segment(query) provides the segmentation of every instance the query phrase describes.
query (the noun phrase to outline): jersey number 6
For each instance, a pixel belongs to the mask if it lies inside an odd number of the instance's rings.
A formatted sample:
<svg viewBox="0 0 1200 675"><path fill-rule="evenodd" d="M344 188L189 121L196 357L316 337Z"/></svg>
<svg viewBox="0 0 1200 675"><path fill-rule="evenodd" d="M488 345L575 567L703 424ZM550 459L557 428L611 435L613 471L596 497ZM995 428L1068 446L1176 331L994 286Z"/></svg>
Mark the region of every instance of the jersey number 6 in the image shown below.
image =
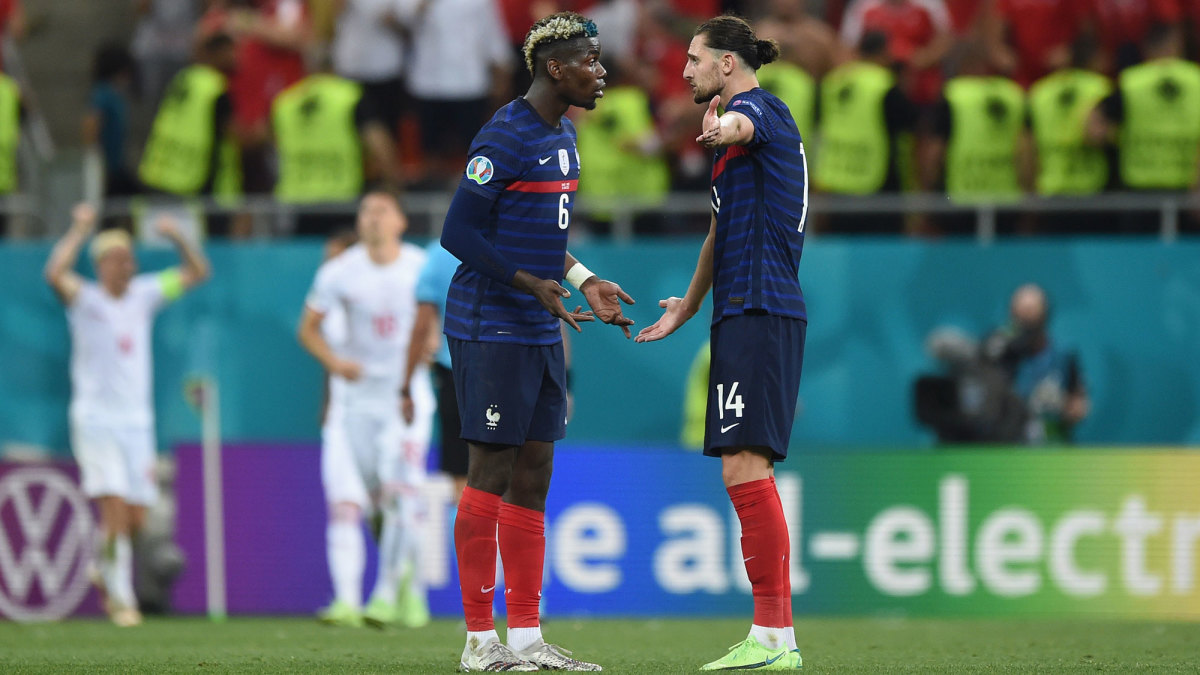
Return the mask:
<svg viewBox="0 0 1200 675"><path fill-rule="evenodd" d="M569 200L569 194L565 193L560 194L558 217L558 227L565 230L569 227L570 212L568 208Z"/></svg>

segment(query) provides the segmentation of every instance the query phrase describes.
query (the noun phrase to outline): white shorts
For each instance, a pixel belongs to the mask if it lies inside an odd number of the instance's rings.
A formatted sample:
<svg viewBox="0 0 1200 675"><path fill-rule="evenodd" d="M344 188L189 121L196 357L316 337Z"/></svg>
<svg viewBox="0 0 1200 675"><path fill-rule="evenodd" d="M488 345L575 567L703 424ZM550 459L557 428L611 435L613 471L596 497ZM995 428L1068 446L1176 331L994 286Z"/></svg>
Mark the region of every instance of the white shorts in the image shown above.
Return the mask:
<svg viewBox="0 0 1200 675"><path fill-rule="evenodd" d="M321 472L327 503L351 502L368 512L380 499L411 493L416 494L426 477L426 461L432 433L432 415L419 410L413 425L406 425L398 411L376 412L349 410L335 404L330 407L322 433Z"/></svg>
<svg viewBox="0 0 1200 675"><path fill-rule="evenodd" d="M128 427L71 422L71 441L73 452L80 469L82 486L85 494L92 498L111 496L119 497L131 504L149 506L157 500L158 492L155 477L156 443L153 427L136 426Z"/></svg>

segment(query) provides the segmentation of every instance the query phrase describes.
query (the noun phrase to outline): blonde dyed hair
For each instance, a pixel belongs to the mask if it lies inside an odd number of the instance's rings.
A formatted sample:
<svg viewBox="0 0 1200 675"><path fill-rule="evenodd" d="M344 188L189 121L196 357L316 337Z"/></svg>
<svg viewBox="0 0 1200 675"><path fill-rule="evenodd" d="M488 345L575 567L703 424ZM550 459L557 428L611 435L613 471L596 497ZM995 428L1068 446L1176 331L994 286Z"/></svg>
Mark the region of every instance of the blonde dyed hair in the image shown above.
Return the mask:
<svg viewBox="0 0 1200 675"><path fill-rule="evenodd" d="M92 260L97 261L112 249L123 248L132 252L132 239L129 233L122 229L108 229L100 232L93 238L89 249Z"/></svg>
<svg viewBox="0 0 1200 675"><path fill-rule="evenodd" d="M583 37L598 37L598 30L594 21L575 12L560 12L541 19L534 23L524 40L523 53L528 71L534 75L535 53L538 48L556 42Z"/></svg>

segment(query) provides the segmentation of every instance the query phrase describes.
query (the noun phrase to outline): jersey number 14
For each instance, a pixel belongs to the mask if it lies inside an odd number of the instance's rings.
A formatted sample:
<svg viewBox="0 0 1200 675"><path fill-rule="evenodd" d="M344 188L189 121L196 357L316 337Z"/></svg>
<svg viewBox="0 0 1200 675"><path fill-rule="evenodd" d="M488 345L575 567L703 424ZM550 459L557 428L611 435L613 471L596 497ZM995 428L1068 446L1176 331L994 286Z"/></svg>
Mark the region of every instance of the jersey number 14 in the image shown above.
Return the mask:
<svg viewBox="0 0 1200 675"><path fill-rule="evenodd" d="M735 381L729 386L728 398L726 398L724 390L724 384L717 384L716 387L718 398L718 412L720 420L724 420L725 411L728 410L732 411L732 416L739 418L743 416L744 403L741 395L736 394L739 382Z"/></svg>

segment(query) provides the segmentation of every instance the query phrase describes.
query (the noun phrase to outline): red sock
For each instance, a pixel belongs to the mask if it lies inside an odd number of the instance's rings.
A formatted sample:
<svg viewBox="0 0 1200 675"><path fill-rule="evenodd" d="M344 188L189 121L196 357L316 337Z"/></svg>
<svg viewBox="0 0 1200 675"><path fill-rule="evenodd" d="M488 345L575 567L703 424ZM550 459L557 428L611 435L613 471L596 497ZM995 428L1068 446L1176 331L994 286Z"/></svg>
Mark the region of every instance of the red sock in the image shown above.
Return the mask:
<svg viewBox="0 0 1200 675"><path fill-rule="evenodd" d="M501 557L504 568L506 592L505 598L508 612L508 627L513 628L537 627L539 623L539 606L542 588L545 547L544 524L544 513L511 504L505 503L500 506L498 536Z"/></svg>
<svg viewBox="0 0 1200 675"><path fill-rule="evenodd" d="M791 599L789 569L790 542L782 508L773 477L732 486L727 489L740 521L742 530L741 546L754 600L754 624L765 627L791 627Z"/></svg>
<svg viewBox="0 0 1200 675"><path fill-rule="evenodd" d="M497 526L501 497L466 486L459 503L454 529L455 546L458 560L459 578L467 630L473 632L494 630L492 607L496 577Z"/></svg>
<svg viewBox="0 0 1200 675"><path fill-rule="evenodd" d="M783 529L785 544L783 567L784 595L786 602L784 603L785 611L785 626L793 626L793 617L791 597L792 595L792 589L790 581L790 533L788 532L782 504L774 478L772 476L772 487L776 488L774 492L776 502L779 506L779 513L784 522Z"/></svg>

